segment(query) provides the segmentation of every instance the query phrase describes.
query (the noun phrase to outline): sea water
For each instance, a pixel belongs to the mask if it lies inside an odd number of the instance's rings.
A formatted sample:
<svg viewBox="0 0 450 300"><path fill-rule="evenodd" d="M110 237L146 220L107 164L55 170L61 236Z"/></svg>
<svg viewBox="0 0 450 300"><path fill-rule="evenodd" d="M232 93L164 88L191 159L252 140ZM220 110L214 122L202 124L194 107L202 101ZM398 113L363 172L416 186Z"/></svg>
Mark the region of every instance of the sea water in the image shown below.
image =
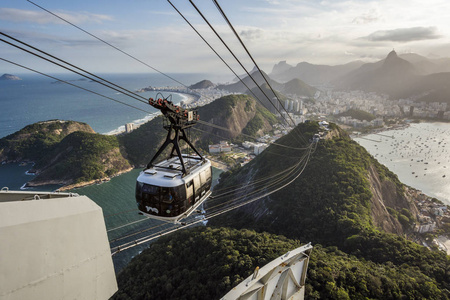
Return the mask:
<svg viewBox="0 0 450 300"><path fill-rule="evenodd" d="M152 118L158 112L147 104L128 97L118 92L74 75L54 75L58 78L144 110L135 109L69 85L38 75L28 75L15 74L23 79L19 81L0 81L0 138L15 132L32 123L55 119L80 121L89 124L96 132L105 134L117 132L127 123L141 123ZM133 170L130 172L113 178L108 182L78 189L71 191L89 197L102 208L108 235L112 247L124 242L135 239L151 232L148 228L154 228L153 232L161 229L168 225L161 222L143 217L138 212L134 197L135 181L140 170ZM179 84L159 74L106 74L102 77L133 92L145 87L166 87L179 86ZM33 166L29 164L11 163L13 164L0 164L0 188L6 187L12 190L23 189L25 184L35 176L26 172ZM222 76L215 76L204 74L169 74L187 86L204 79L208 79L217 82L226 78ZM114 257L115 269L120 270L132 257L140 252L147 246L143 245L132 249ZM186 99L185 95L174 93L162 92L164 97L172 94L172 100L175 104ZM52 191L60 187L55 185L30 188L26 190ZM155 97L158 92L146 92L138 94L146 98ZM213 176L216 181L220 170L214 169ZM142 230L142 234L133 234ZM129 235L127 239L122 238Z"/></svg>
<svg viewBox="0 0 450 300"><path fill-rule="evenodd" d="M157 111L143 100L139 101L125 95L118 91L110 89L95 82L85 79L78 75L66 74L54 75L55 77L86 89L130 105L125 105L92 93L40 75L28 74L19 76L23 80L13 81L6 80L0 81L0 138L15 132L32 123L55 119L79 121L87 123L98 133L110 133L124 127L126 123L139 123L152 118ZM105 74L101 77L115 84L123 87L132 92L148 86L156 87L179 86L181 85L160 74ZM204 79L219 79L224 78L205 74L169 74L187 86ZM181 94L166 92L161 92L165 98L171 95L173 103L177 103L187 98ZM137 94L145 98L155 97L158 92L145 92Z"/></svg>
<svg viewBox="0 0 450 300"><path fill-rule="evenodd" d="M378 134L372 134L362 137L353 139L367 149L378 161L386 166L397 175L400 181L406 184L442 201L450 206L450 123L437 123L412 123L408 128L384 131Z"/></svg>

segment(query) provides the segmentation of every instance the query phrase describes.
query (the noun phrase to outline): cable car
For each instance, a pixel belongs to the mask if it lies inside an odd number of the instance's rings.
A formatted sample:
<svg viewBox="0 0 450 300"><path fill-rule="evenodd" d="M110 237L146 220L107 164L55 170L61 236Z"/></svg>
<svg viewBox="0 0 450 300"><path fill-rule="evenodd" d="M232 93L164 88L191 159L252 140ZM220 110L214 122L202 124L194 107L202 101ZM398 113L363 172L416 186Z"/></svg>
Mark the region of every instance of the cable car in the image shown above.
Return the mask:
<svg viewBox="0 0 450 300"><path fill-rule="evenodd" d="M140 174L137 179L135 196L138 208L143 215L160 220L175 223L188 216L202 204L211 194L212 172L211 162L201 155L189 140L185 130L195 125L199 118L197 111L187 111L169 101L168 98L155 100L150 97L149 104L160 110L169 122L163 126L168 132L165 141L147 166ZM185 141L188 147L196 153L193 155L181 154L179 140ZM173 146L168 158L156 163L157 159L169 145Z"/></svg>
<svg viewBox="0 0 450 300"><path fill-rule="evenodd" d="M171 222L176 222L188 216L200 206L211 194L212 170L210 161L206 159L202 160L193 159L186 157L183 157L186 164L190 165L190 173L183 177L181 165L178 157L174 157L159 163L153 167L142 171L137 179L136 188L136 198L139 210L145 215L151 218Z"/></svg>

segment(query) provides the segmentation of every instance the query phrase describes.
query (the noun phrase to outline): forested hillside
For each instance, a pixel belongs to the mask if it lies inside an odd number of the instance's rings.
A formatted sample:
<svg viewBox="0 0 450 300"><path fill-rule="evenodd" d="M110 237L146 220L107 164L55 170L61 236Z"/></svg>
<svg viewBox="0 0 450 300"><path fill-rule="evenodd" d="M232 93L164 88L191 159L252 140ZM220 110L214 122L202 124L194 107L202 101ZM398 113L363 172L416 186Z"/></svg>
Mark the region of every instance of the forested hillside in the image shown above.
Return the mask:
<svg viewBox="0 0 450 300"><path fill-rule="evenodd" d="M319 243L329 246L335 246L349 254L361 259L383 264L392 264L409 269L417 269L426 276L445 294L450 290L450 259L444 253L431 251L408 240L401 236L412 232L411 225L415 218L414 208L404 191L403 186L394 174L381 165L360 146L340 131L340 136L320 141L304 173L291 185L257 202L211 220L211 224L231 226L238 228L250 228L259 231L267 231L306 242ZM217 188L242 182L248 174L252 174L254 181L275 173L295 162L295 150L284 149L284 160L268 151L257 157L251 165L225 177ZM297 143L291 134L278 141L293 146ZM380 187L375 184L373 172L380 181ZM387 208L381 209L375 203L380 201Z"/></svg>
<svg viewBox="0 0 450 300"><path fill-rule="evenodd" d="M450 259L445 253L431 250L405 239L403 235L411 233L411 224L415 217L414 208L396 176L380 164L361 147L350 139L340 128L330 123L330 130L326 139L320 141L303 174L290 185L267 197L210 220L208 226L230 226L238 229L216 228L199 228L172 235L160 240L139 256L119 276L119 291L114 299L172 298L177 299L218 299L252 271L256 265L262 266L266 260L258 259L262 253L277 256L289 245L294 248L303 243L313 242L313 248L307 279L306 292L307 299L450 299ZM288 135L277 141L287 147L272 145L245 167L223 174L219 189L244 185L251 189L251 183L271 176L292 166L300 156L299 146L304 146L312 133L321 130L317 123L310 122L299 126ZM374 202L381 202L386 207L382 209ZM262 232L270 232L270 242L264 239L269 234Z"/></svg>

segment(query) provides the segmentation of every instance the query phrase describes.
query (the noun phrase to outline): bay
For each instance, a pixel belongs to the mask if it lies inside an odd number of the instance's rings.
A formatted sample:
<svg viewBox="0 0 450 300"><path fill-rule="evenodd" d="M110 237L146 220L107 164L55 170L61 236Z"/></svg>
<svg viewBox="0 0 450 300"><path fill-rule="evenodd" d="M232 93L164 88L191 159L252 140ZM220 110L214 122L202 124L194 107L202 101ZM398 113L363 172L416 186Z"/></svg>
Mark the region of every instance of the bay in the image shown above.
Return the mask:
<svg viewBox="0 0 450 300"><path fill-rule="evenodd" d="M99 84L82 78L78 75L68 74L56 74L55 77L111 98L136 107L134 108L113 101L69 85L40 75L32 74L18 74L23 79L19 81L0 81L0 104L2 108L2 114L0 114L0 138L15 132L30 124L37 122L55 119L80 121L87 123L98 133L109 133L128 123L139 123L152 117L157 111L146 103L141 102ZM133 92L148 86L159 87L179 86L181 85L160 74L103 74L102 77ZM208 74L169 74L184 84L189 85L204 79L219 80L224 78ZM186 98L182 94L163 92L164 98L172 93L172 102L177 103ZM146 92L138 94L146 98L157 96L157 92Z"/></svg>
<svg viewBox="0 0 450 300"><path fill-rule="evenodd" d="M445 204L450 205L450 123L434 122L436 123L412 123L408 128L384 131L377 134L371 134L353 139L369 151L378 161L386 166L397 175L400 181L404 183L444 202Z"/></svg>

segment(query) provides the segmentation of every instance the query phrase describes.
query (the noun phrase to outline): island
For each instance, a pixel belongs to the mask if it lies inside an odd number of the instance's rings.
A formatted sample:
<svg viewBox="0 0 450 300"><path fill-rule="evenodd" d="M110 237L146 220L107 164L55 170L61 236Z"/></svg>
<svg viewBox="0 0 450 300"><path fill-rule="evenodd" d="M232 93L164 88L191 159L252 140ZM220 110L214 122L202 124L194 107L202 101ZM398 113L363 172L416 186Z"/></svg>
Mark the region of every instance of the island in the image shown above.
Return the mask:
<svg viewBox="0 0 450 300"><path fill-rule="evenodd" d="M7 80L11 81L22 80L20 77L10 74L6 74L6 73L1 76L0 75L0 80Z"/></svg>

